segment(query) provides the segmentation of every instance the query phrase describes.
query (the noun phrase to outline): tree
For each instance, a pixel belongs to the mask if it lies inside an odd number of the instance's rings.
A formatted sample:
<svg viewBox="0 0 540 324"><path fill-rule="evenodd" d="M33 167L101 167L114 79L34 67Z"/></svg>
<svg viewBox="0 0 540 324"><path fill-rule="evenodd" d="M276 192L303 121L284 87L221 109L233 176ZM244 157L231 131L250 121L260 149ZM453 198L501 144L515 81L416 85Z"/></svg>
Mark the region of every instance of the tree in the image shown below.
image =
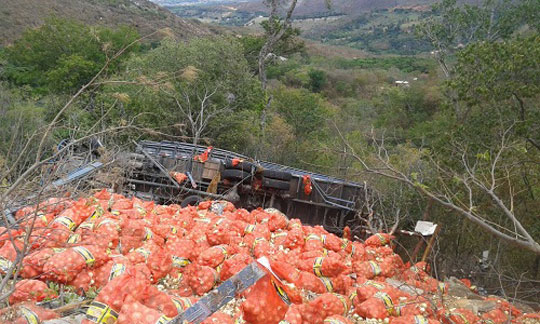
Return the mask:
<svg viewBox="0 0 540 324"><path fill-rule="evenodd" d="M124 94L129 99L118 119L135 114L146 114L139 120L149 127L159 127L167 129L176 134L185 132L194 143L199 143L203 137L209 135L213 138L219 138L220 133L226 131L229 124L213 123L216 119L245 110L259 110L262 97L260 87L256 79L251 74L240 43L231 37L210 37L194 39L186 43L170 39L166 40L158 47L139 57L135 57L127 62L127 72L116 77L118 82L111 82L106 91L106 100L113 100L118 93ZM185 128L178 129L180 125Z"/></svg>
<svg viewBox="0 0 540 324"><path fill-rule="evenodd" d="M327 82L327 77L325 72L321 70L317 70L313 69L309 71L308 75L310 79L309 86L311 90L312 91L317 93L321 91L326 84Z"/></svg>
<svg viewBox="0 0 540 324"><path fill-rule="evenodd" d="M47 19L44 25L36 29L27 29L21 38L5 50L6 65L2 76L16 85L29 85L35 88L38 93L61 92L70 92L79 88L91 79L100 69L110 57L130 43L139 38L138 33L130 27L120 27L114 30L106 27L90 27L76 21L51 17ZM112 72L118 67L120 62L116 61L110 67ZM131 46L128 51L136 51L140 46Z"/></svg>
<svg viewBox="0 0 540 324"><path fill-rule="evenodd" d="M480 5L458 4L457 0L444 0L432 6L432 15L417 27L417 31L420 37L427 39L433 45L435 57L446 77L451 77L452 69L447 59L458 50L473 42L486 41L490 42L508 38L524 24L533 21L525 16L527 12L540 9L537 1L531 0L518 1L502 0L486 0Z"/></svg>

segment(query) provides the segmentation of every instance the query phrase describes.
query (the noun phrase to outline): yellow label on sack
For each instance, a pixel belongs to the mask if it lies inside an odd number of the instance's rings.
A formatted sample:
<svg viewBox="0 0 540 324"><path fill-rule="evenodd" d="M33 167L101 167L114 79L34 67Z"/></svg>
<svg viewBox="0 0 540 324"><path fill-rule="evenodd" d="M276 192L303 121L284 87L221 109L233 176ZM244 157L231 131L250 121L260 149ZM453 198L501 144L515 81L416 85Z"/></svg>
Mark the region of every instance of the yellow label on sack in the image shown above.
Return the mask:
<svg viewBox="0 0 540 324"><path fill-rule="evenodd" d="M41 322L38 317L37 314L30 309L26 307L20 307L20 309L24 318L28 324L40 324Z"/></svg>
<svg viewBox="0 0 540 324"><path fill-rule="evenodd" d="M326 235L321 235L321 241L324 245L326 242Z"/></svg>
<svg viewBox="0 0 540 324"><path fill-rule="evenodd" d="M183 297L181 298L172 298L172 300L175 305L177 309L178 313L181 313L193 305L189 299L190 298Z"/></svg>
<svg viewBox="0 0 540 324"><path fill-rule="evenodd" d="M70 218L66 216L62 216L57 218L54 220L54 223L58 223L64 226L70 230L73 230L76 226L75 222Z"/></svg>
<svg viewBox="0 0 540 324"><path fill-rule="evenodd" d="M343 322L337 319L333 319L329 318L331 319L325 319L323 323L334 324L344 324Z"/></svg>
<svg viewBox="0 0 540 324"><path fill-rule="evenodd" d="M217 220L214 226L215 227L216 227L222 223L225 219L226 218L221 218Z"/></svg>
<svg viewBox="0 0 540 324"><path fill-rule="evenodd" d="M37 215L46 225L48 222L48 220L46 216L43 212L39 212Z"/></svg>
<svg viewBox="0 0 540 324"><path fill-rule="evenodd" d="M355 299L353 298L356 298L358 295L356 290L352 292L349 297L349 299L351 302Z"/></svg>
<svg viewBox="0 0 540 324"><path fill-rule="evenodd" d="M244 230L244 234L248 234L253 232L255 228L255 225L247 225Z"/></svg>
<svg viewBox="0 0 540 324"><path fill-rule="evenodd" d="M67 243L74 244L80 241L80 234L76 233L74 233L70 235L67 241Z"/></svg>
<svg viewBox="0 0 540 324"><path fill-rule="evenodd" d="M124 264L118 263L117 264L113 264L113 265L111 268L109 275L109 281L110 281L124 273L126 269L126 267Z"/></svg>
<svg viewBox="0 0 540 324"><path fill-rule="evenodd" d="M351 256L355 254L356 250L356 246L353 244L351 250L351 255L350 253Z"/></svg>
<svg viewBox="0 0 540 324"><path fill-rule="evenodd" d="M63 248L52 248L53 252L57 253L61 253L65 251L67 249Z"/></svg>
<svg viewBox="0 0 540 324"><path fill-rule="evenodd" d="M206 223L207 223L207 224L211 222L212 221L208 218L194 218L193 220L197 222Z"/></svg>
<svg viewBox="0 0 540 324"><path fill-rule="evenodd" d="M414 324L428 324L428 322L424 317L420 315L416 315L415 317L414 315Z"/></svg>
<svg viewBox="0 0 540 324"><path fill-rule="evenodd" d="M84 223L80 224L78 228L81 229L93 230L95 224L91 222L82 222Z"/></svg>
<svg viewBox="0 0 540 324"><path fill-rule="evenodd" d="M319 277L319 278L323 283L325 287L328 292L333 292L334 288L332 283L330 279L326 277Z"/></svg>
<svg viewBox="0 0 540 324"><path fill-rule="evenodd" d="M276 284L277 283L273 280L270 281L281 299L288 305L292 304L291 303L290 299L286 292L283 289L283 288Z"/></svg>
<svg viewBox="0 0 540 324"><path fill-rule="evenodd" d="M116 210L111 210L111 212L109 212L113 215L118 216L120 215L120 211Z"/></svg>
<svg viewBox="0 0 540 324"><path fill-rule="evenodd" d="M171 233L173 234L177 234L178 231L176 227L172 226L171 229Z"/></svg>
<svg viewBox="0 0 540 324"><path fill-rule="evenodd" d="M445 284L441 282L441 283L438 284L438 289L441 294L445 294L446 292L446 286Z"/></svg>
<svg viewBox="0 0 540 324"><path fill-rule="evenodd" d="M313 268L314 274L319 277L323 277L322 271L321 269L324 257L316 257L314 261Z"/></svg>
<svg viewBox="0 0 540 324"><path fill-rule="evenodd" d="M382 245L386 245L388 243L386 239L382 234L378 233L376 234L375 234L379 239Z"/></svg>
<svg viewBox="0 0 540 324"><path fill-rule="evenodd" d="M379 264L374 261L368 261L369 264L372 270L372 274L373 272L374 276L376 276L380 274L381 274L381 269L379 265Z"/></svg>
<svg viewBox="0 0 540 324"><path fill-rule="evenodd" d="M334 293L334 294L341 302L344 308L344 311L343 316L346 316L348 312L348 305L347 301L345 297L339 294Z"/></svg>
<svg viewBox="0 0 540 324"><path fill-rule="evenodd" d="M156 324L165 324L169 323L172 319L172 318L167 317L164 315L162 315L156 322Z"/></svg>
<svg viewBox="0 0 540 324"><path fill-rule="evenodd" d="M219 273L220 273L223 267L223 263L222 263L218 265L215 270Z"/></svg>
<svg viewBox="0 0 540 324"><path fill-rule="evenodd" d="M103 208L99 205L97 205L93 213L91 214L90 219L93 220L97 218L102 216L104 212Z"/></svg>
<svg viewBox="0 0 540 324"><path fill-rule="evenodd" d="M85 261L88 266L92 266L95 262L95 258L87 248L80 246L76 247L74 247L73 250L83 257Z"/></svg>
<svg viewBox="0 0 540 324"><path fill-rule="evenodd" d="M15 270L12 268L13 264L12 261L9 260L2 256L0 256L0 271L2 271L4 273L9 273L7 272L11 269Z"/></svg>
<svg viewBox="0 0 540 324"><path fill-rule="evenodd" d="M149 229L151 228L145 227L145 235L144 239L145 241L151 239L153 236L153 232Z"/></svg>
<svg viewBox="0 0 540 324"><path fill-rule="evenodd" d="M135 208L138 212L138 213L142 215L146 215L147 213L146 209L145 209L141 206L136 206Z"/></svg>
<svg viewBox="0 0 540 324"><path fill-rule="evenodd" d="M328 256L328 250L324 248L323 249L323 256Z"/></svg>
<svg viewBox="0 0 540 324"><path fill-rule="evenodd" d="M306 241L313 240L321 241L321 237L317 236L319 235L314 234L310 234L306 237Z"/></svg>
<svg viewBox="0 0 540 324"><path fill-rule="evenodd" d="M281 320L278 324L292 324L290 322L285 320Z"/></svg>
<svg viewBox="0 0 540 324"><path fill-rule="evenodd" d="M344 239L346 238L342 239L341 249L345 250L347 247L349 242L348 239Z"/></svg>
<svg viewBox="0 0 540 324"><path fill-rule="evenodd" d="M219 248L226 257L228 255L228 251L227 250L224 246L220 245L216 247Z"/></svg>
<svg viewBox="0 0 540 324"><path fill-rule="evenodd" d="M371 286L376 288L380 290L384 289L385 287L384 285L375 281L369 280L362 285L367 286Z"/></svg>
<svg viewBox="0 0 540 324"><path fill-rule="evenodd" d="M389 315L394 316L399 316L400 311L394 307L394 304L391 298L387 293L382 292L378 292L373 296L379 299L384 303Z"/></svg>
<svg viewBox="0 0 540 324"><path fill-rule="evenodd" d="M188 259L183 257L173 256L172 257L173 262L172 263L173 267L179 268L183 268L190 264L192 262Z"/></svg>
<svg viewBox="0 0 540 324"><path fill-rule="evenodd" d="M260 237L258 239L257 237L254 241L253 246L254 247L258 244L265 240L264 238Z"/></svg>
<svg viewBox="0 0 540 324"><path fill-rule="evenodd" d="M95 301L93 301L90 305L86 313L86 319L94 323L99 324L105 324L116 323L118 317L118 313L113 310L106 304Z"/></svg>
<svg viewBox="0 0 540 324"><path fill-rule="evenodd" d="M143 255L145 259L145 263L147 261L149 256L151 253L151 252L141 247L135 250L135 252L139 253Z"/></svg>
<svg viewBox="0 0 540 324"><path fill-rule="evenodd" d="M287 236L287 232L282 232L278 233L273 233L272 232L271 237L274 238L280 237Z"/></svg>
<svg viewBox="0 0 540 324"><path fill-rule="evenodd" d="M469 322L466 317L462 314L457 312L450 312L450 316L456 316L460 318L464 323L465 324L469 324Z"/></svg>
<svg viewBox="0 0 540 324"><path fill-rule="evenodd" d="M98 229L103 225L107 224L111 224L115 225L116 228L119 229L118 225L113 219L107 218L103 220L96 226L96 229Z"/></svg>

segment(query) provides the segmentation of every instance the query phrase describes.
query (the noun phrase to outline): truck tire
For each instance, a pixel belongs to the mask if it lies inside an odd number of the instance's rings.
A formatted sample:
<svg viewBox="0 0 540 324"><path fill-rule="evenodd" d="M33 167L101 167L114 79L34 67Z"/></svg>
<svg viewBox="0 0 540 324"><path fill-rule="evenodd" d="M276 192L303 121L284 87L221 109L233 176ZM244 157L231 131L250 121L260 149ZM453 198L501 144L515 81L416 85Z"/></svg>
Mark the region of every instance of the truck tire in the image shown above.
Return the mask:
<svg viewBox="0 0 540 324"><path fill-rule="evenodd" d="M267 188L269 188L281 190L289 190L290 188L290 182L286 181L263 177L262 182L262 187Z"/></svg>
<svg viewBox="0 0 540 324"><path fill-rule="evenodd" d="M257 167L255 164L247 161L243 161L238 163L237 165L233 165L232 160L226 159L224 165L226 169L233 169L242 170L246 171L251 172L252 169L256 169Z"/></svg>
<svg viewBox="0 0 540 324"><path fill-rule="evenodd" d="M278 179L278 180L289 181L292 179L292 174L288 172L275 170L263 170L262 175L267 178Z"/></svg>
<svg viewBox="0 0 540 324"><path fill-rule="evenodd" d="M221 177L224 179L235 180L240 181L250 176L251 174L247 172L241 170L233 169L226 169L221 173Z"/></svg>
<svg viewBox="0 0 540 324"><path fill-rule="evenodd" d="M195 195L190 195L192 196L188 196L184 199L182 201L180 205L180 206L184 208L188 206L195 206L199 204L202 200L202 197Z"/></svg>

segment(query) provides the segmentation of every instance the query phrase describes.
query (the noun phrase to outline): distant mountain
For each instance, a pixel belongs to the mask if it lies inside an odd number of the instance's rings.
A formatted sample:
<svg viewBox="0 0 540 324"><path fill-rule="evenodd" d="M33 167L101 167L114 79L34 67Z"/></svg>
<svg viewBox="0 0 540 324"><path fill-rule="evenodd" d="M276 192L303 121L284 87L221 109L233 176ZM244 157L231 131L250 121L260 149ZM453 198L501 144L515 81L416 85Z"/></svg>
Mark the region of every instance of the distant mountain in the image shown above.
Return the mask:
<svg viewBox="0 0 540 324"><path fill-rule="evenodd" d="M178 17L167 10L147 0L1 0L0 11L0 45L4 46L12 42L21 35L24 29L37 27L43 23L46 18L52 15L64 18L72 18L90 24L100 24L110 26L116 26L122 24L133 26L143 35L147 34L157 29L169 27L176 36L185 38L213 33L212 28L195 20L188 20Z"/></svg>

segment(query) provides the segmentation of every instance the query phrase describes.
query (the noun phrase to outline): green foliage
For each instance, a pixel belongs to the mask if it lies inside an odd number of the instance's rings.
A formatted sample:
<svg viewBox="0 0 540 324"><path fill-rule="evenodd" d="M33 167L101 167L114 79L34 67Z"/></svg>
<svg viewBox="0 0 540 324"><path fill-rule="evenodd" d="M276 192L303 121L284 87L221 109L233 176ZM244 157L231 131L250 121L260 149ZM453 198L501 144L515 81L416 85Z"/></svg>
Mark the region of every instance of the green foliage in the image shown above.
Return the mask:
<svg viewBox="0 0 540 324"><path fill-rule="evenodd" d="M316 93L320 92L327 83L327 78L325 72L321 70L317 70L313 69L309 71L308 75L310 80L309 82L309 86L311 90L311 91Z"/></svg>
<svg viewBox="0 0 540 324"><path fill-rule="evenodd" d="M49 18L44 25L36 29L28 29L19 40L5 50L6 67L4 68L3 77L16 85L29 85L35 88L37 93L62 92L70 92L78 88L90 80L105 64L108 58L112 57L115 53L139 37L137 32L127 27L122 27L114 30L103 27L90 27L75 21L57 18ZM111 69L117 68L119 64L115 61ZM137 50L137 46L133 46L129 51Z"/></svg>
<svg viewBox="0 0 540 324"><path fill-rule="evenodd" d="M320 132L324 124L324 119L329 115L329 110L321 97L312 93L305 89L295 89L279 88L273 93L274 98L272 103L278 113L291 125L295 136L300 139L307 139Z"/></svg>
<svg viewBox="0 0 540 324"><path fill-rule="evenodd" d="M350 59L336 59L332 62L335 67L343 69L350 69L355 68L368 69L373 68L388 69L394 67L406 73L415 72L427 72L435 66L431 60L410 56L395 56L393 57L377 57Z"/></svg>
<svg viewBox="0 0 540 324"><path fill-rule="evenodd" d="M158 127L177 135L186 132L189 137L195 135L187 116L188 110L196 117L195 112L200 111L205 95L211 95L205 103L205 115L213 114L212 121L207 126L203 135L217 138L236 127L242 129L245 125L236 119L243 110L257 111L261 109L263 98L258 81L251 75L247 62L243 55L242 45L233 38L225 37L195 38L188 43L165 40L162 45L142 55L132 58L126 63L128 72L122 74L117 77L124 80L130 80L129 84L121 83L107 86L101 99L110 104L115 102L124 108L115 110L110 116L115 119L129 120L135 117L142 125L153 128ZM224 138L222 143L229 145L231 141Z"/></svg>

